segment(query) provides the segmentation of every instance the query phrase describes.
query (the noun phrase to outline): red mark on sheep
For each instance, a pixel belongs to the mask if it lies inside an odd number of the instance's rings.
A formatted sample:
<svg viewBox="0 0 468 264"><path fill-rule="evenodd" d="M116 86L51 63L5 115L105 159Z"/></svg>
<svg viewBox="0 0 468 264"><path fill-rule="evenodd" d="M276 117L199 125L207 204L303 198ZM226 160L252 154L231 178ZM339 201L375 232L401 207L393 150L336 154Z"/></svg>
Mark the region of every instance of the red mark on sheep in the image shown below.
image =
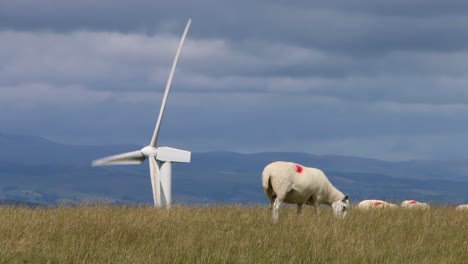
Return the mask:
<svg viewBox="0 0 468 264"><path fill-rule="evenodd" d="M416 204L418 202L414 200L412 200L408 203L411 204Z"/></svg>
<svg viewBox="0 0 468 264"><path fill-rule="evenodd" d="M302 173L303 169L304 168L300 165L297 164L295 165L296 169L297 174L298 173Z"/></svg>
<svg viewBox="0 0 468 264"><path fill-rule="evenodd" d="M373 203L374 204L372 205L376 207L381 205L384 203L380 201L377 201Z"/></svg>

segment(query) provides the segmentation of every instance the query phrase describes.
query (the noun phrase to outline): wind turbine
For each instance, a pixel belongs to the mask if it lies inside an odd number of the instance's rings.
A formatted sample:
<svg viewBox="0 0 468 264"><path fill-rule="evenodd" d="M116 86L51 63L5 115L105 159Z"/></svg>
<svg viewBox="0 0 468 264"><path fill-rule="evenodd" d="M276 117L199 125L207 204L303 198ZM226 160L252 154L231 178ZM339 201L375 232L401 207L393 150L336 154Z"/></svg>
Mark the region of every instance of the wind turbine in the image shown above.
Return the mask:
<svg viewBox="0 0 468 264"><path fill-rule="evenodd" d="M95 160L92 162L92 166L111 165L141 164L145 159L149 160L150 175L152 187L154 203L156 207L166 206L169 207L171 203L171 186L172 162L190 162L191 156L191 152L169 147L158 147L157 142L161 124L169 91L178 59L187 33L191 23L190 17L184 31L177 50L168 79L165 90L159 114L153 134L149 145L144 147L140 150L133 151L115 155Z"/></svg>

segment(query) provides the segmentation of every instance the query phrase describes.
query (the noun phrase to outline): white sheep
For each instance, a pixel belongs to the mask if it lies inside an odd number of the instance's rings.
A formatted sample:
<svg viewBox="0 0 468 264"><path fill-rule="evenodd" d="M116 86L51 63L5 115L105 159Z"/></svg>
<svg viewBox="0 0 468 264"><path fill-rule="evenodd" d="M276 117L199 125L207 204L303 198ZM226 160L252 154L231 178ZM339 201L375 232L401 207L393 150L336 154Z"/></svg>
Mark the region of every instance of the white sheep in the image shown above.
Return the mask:
<svg viewBox="0 0 468 264"><path fill-rule="evenodd" d="M463 205L458 205L456 208L456 210L462 211L463 210L468 210L468 204L461 204Z"/></svg>
<svg viewBox="0 0 468 264"><path fill-rule="evenodd" d="M344 218L349 208L349 202L348 195L345 195L333 186L323 172L319 169L306 167L292 162L277 161L267 165L264 169L262 175L262 184L265 194L269 200L270 206L272 210L272 217L274 222L278 221L278 211L281 203L297 204L297 214L299 215L304 204L313 205L315 209L315 212L318 216L320 204L325 204L331 206L336 218Z"/></svg>
<svg viewBox="0 0 468 264"><path fill-rule="evenodd" d="M401 203L401 207L406 208L411 208L424 209L428 209L430 208L429 204L420 202L415 200L406 200Z"/></svg>
<svg viewBox="0 0 468 264"><path fill-rule="evenodd" d="M357 206L357 208L363 209L378 208L393 208L398 206L395 204L389 203L382 200L377 200L373 199L375 200L364 200L360 202Z"/></svg>

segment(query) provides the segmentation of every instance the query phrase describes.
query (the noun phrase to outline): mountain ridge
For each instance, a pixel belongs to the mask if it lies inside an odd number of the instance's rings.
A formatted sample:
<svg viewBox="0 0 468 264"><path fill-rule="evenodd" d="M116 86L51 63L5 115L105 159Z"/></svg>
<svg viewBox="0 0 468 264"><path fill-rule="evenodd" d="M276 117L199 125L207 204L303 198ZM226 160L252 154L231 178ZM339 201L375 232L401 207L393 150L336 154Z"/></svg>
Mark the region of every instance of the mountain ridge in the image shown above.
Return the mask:
<svg viewBox="0 0 468 264"><path fill-rule="evenodd" d="M303 165L322 169L336 186L351 195L352 201L371 198L396 200L407 199L415 199L445 203L459 203L468 201L468 162L460 161L389 161L360 157L333 155L320 155L298 152L274 152L240 153L229 151L217 151L213 152L192 152L192 162L187 164L173 164L173 197L175 202L186 203L266 203L260 181L262 168L272 161L281 160L296 162ZM24 137L0 133L0 199L15 200L24 202L54 204L63 202L104 201L152 204L152 200L147 161L139 166L115 166L91 167L91 161L97 158L140 148L132 145L121 145L79 146L62 144L34 136Z"/></svg>

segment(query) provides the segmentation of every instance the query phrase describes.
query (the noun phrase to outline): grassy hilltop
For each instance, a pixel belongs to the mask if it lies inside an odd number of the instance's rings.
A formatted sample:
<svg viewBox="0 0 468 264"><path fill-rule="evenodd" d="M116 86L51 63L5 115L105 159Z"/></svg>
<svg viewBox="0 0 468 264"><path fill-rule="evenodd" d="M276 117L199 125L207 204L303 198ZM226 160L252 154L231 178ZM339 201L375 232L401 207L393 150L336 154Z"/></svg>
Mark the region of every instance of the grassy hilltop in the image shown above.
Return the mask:
<svg viewBox="0 0 468 264"><path fill-rule="evenodd" d="M344 221L334 219L330 208L323 208L320 217L315 216L312 209L307 207L298 219L295 215L295 207L280 208L280 223L274 225L270 220L270 211L265 207L219 206L199 207L177 206L170 209L156 209L151 207L98 206L87 206L44 208L0 207L0 263L288 263L468 263L468 212L455 211L454 207L434 207L427 211L418 210L390 209L362 211L353 208Z"/></svg>

